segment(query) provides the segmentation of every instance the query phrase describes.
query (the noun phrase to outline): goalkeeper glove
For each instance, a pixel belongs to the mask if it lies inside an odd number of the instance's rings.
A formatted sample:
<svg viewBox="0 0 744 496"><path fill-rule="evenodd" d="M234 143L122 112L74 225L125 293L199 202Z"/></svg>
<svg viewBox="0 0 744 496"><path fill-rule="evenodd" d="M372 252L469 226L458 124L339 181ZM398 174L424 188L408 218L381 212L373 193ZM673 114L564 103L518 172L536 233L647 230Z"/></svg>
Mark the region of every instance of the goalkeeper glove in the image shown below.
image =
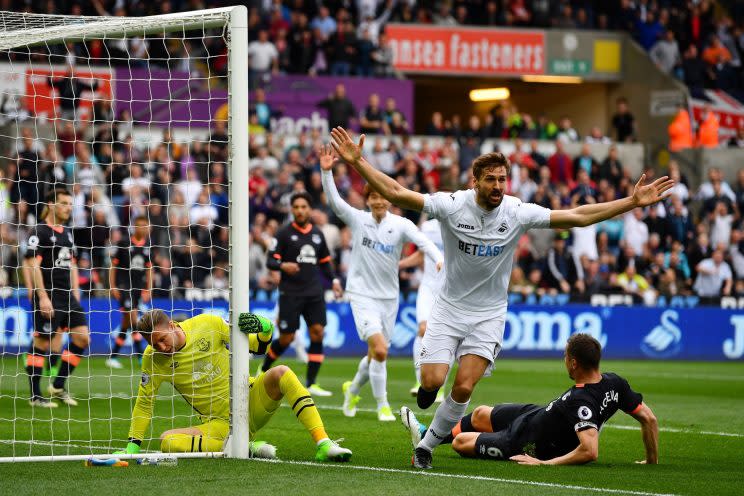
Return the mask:
<svg viewBox="0 0 744 496"><path fill-rule="evenodd" d="M260 334L263 336L272 336L274 328L273 324L270 320L255 314L246 312L239 314L238 326L242 332L249 334Z"/></svg>
<svg viewBox="0 0 744 496"><path fill-rule="evenodd" d="M114 454L118 455L125 454L138 454L140 451L140 447L137 443L129 442L124 450L121 450L114 453Z"/></svg>

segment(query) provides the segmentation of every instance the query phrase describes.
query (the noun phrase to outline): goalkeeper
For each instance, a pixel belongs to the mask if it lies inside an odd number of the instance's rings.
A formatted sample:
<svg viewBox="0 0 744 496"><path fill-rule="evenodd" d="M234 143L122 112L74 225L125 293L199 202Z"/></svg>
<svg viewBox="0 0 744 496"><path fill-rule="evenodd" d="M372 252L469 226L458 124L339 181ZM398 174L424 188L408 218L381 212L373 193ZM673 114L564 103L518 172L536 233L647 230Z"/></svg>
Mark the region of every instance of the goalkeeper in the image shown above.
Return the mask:
<svg viewBox="0 0 744 496"><path fill-rule="evenodd" d="M202 314L179 323L170 320L164 311L155 309L144 314L137 324L137 329L149 344L143 355L141 380L129 430L129 441L125 453L136 454L152 417L155 398L161 383L170 382L201 418L202 425L168 430L160 436L161 452L221 452L229 431L230 371L228 346L230 339L229 325L217 315ZM310 395L291 369L285 366L277 366L250 380L249 407L249 434L250 438L269 421L285 397L299 421L308 431L317 445L315 460L320 461L348 461L353 453L329 439L318 411ZM269 320L251 313L240 313L239 328L248 335L250 351L257 354L265 353L273 335L273 325ZM251 453L259 453L261 444L251 442Z"/></svg>

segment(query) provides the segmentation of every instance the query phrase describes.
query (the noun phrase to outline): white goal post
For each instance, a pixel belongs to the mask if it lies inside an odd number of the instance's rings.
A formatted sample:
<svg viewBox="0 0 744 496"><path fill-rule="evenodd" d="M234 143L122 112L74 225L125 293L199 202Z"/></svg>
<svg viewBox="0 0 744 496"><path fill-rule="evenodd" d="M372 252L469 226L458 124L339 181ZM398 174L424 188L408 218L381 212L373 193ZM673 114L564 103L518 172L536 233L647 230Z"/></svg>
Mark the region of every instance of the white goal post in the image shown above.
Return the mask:
<svg viewBox="0 0 744 496"><path fill-rule="evenodd" d="M225 78L227 83L227 158L226 162L229 246L210 238L211 247L220 246L229 253L228 273L230 338L230 433L223 452L174 454L184 458L225 456L236 458L249 458L248 400L249 368L248 338L239 330L237 315L249 310L249 266L248 243L250 232L248 221L249 143L247 134L249 126L248 79L248 30L247 9L244 5L231 7L137 18L117 17L82 17L0 12L0 53L32 51L34 47L63 47L71 42L99 40L104 41L132 38L145 39L149 36L170 37L197 40L199 31L220 30L227 48L227 65ZM0 451L0 462L84 460L92 456L103 458L126 445L126 433L119 430L107 438L100 422L87 424L92 437L101 441L98 452L84 443L73 444L75 439L69 426L68 437L62 440L61 449L53 450L51 454L38 455L31 449L35 442L48 440L33 436L27 440L13 428L13 439L0 439L0 446L10 444L11 450ZM23 392L17 384L25 384L25 374L20 358L9 360L3 358L3 339L0 340L0 364L0 400L15 405ZM131 140L137 146L148 147L147 143L136 143L141 139L157 142L156 134L170 129L171 108L151 96L149 121L141 127L139 135ZM14 139L6 129L14 128L20 134L14 138L20 143L21 118L35 126L43 119L37 115L21 116L19 111L10 116L2 107L0 113L5 122L0 124L0 149L11 148L10 142ZM57 408L50 419L35 412L26 420L48 422L50 432L64 422L75 423L85 422L85 409L69 410L69 418L59 418L67 414L67 408ZM210 128L209 123L199 122L188 120L178 130L184 140L196 135L205 140ZM129 390L118 392L112 390L112 398L127 398L132 405L136 391ZM174 92L179 101L191 98L191 88L185 83L185 87ZM15 398L8 398L1 387L15 381L17 393ZM130 68L148 61L135 59L128 51L123 62ZM116 456L123 459L158 457L157 453L143 451L137 455ZM0 96L4 103L11 98L38 97L26 94L4 95L0 86ZM23 70L10 59L10 71L0 77L13 78L12 72ZM6 422L15 409L14 405L11 412L0 412L0 421ZM109 321L119 321L118 311L115 307L108 317ZM167 403L172 405L183 400L175 393ZM206 75L204 84L210 88L213 83L211 74ZM3 159L16 160L12 153L1 152ZM26 226L25 221L17 219L15 228ZM6 366L13 360L18 364L12 371ZM204 62L209 65L211 55L207 52ZM206 142L207 153L211 153L210 142ZM26 350L18 346L18 356ZM51 139L57 140L57 127ZM0 338L7 329L0 327ZM97 378L90 376L88 383L94 382ZM18 295L24 294L19 283ZM53 124L64 123L64 117ZM75 135L75 147L80 139ZM26 316L27 320L33 321L33 316ZM20 261L15 269L20 272ZM0 305L0 316L5 310ZM0 288L6 284L0 279ZM206 101L207 107L215 102ZM43 180L37 175L36 183Z"/></svg>

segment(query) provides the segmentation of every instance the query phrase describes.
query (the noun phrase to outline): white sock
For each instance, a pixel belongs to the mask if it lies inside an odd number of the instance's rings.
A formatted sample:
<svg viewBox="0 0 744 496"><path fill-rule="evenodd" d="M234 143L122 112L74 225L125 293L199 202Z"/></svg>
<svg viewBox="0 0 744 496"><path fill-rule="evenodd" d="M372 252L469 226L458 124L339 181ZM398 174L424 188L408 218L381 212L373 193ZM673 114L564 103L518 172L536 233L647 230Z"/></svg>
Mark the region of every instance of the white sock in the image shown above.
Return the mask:
<svg viewBox="0 0 744 496"><path fill-rule="evenodd" d="M373 395L377 401L378 409L385 406L389 406L387 399L386 383L387 379L386 361L371 360L369 367L369 377Z"/></svg>
<svg viewBox="0 0 744 496"><path fill-rule="evenodd" d="M431 424L424 437L420 442L417 447L422 447L432 452L451 431L457 423L464 415L469 404L469 400L463 403L459 403L452 399L451 395L448 395L443 403L437 409Z"/></svg>
<svg viewBox="0 0 744 496"><path fill-rule="evenodd" d="M361 388L366 384L369 379L369 369L370 365L369 361L368 356L364 356L360 361L357 372L355 376L349 389L353 395L358 395Z"/></svg>
<svg viewBox="0 0 744 496"><path fill-rule="evenodd" d="M417 334L414 340L413 345L413 357L415 370L416 380L419 385L421 382L421 367L419 361L422 345L422 336Z"/></svg>

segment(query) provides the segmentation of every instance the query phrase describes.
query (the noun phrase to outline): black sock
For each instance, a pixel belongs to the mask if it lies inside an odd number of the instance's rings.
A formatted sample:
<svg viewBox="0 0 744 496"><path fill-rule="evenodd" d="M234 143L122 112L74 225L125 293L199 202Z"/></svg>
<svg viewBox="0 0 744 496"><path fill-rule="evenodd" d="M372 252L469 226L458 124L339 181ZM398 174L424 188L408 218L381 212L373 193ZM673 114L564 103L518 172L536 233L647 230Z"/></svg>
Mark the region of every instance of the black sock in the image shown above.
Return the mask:
<svg viewBox="0 0 744 496"><path fill-rule="evenodd" d="M115 343L111 353L111 358L116 358L118 355L121 349L125 343L126 336L129 329L121 329L115 341Z"/></svg>
<svg viewBox="0 0 744 496"><path fill-rule="evenodd" d="M43 396L41 394L40 381L44 366L46 352L43 351L37 348L32 345L31 349L27 355L26 366L26 370L29 377L32 400L33 399Z"/></svg>
<svg viewBox="0 0 744 496"><path fill-rule="evenodd" d="M312 340L308 348L308 360L306 386L310 386L315 384L317 376L324 358L323 351L323 343L322 340L316 342Z"/></svg>
<svg viewBox="0 0 744 496"><path fill-rule="evenodd" d="M74 370L79 363L85 349L78 347L75 343L71 342L68 345L68 349L62 353L62 363L58 374L53 383L53 386L58 389L63 389L67 378Z"/></svg>
<svg viewBox="0 0 744 496"><path fill-rule="evenodd" d="M420 386L417 395L417 405L422 409L426 409L430 407L434 402L436 398L438 392L440 388L437 388L432 391L427 391Z"/></svg>
<svg viewBox="0 0 744 496"><path fill-rule="evenodd" d="M262 367L262 371L266 371L270 369L275 361L283 354L287 347L282 346L279 339L275 339L270 345L265 356L264 362Z"/></svg>
<svg viewBox="0 0 744 496"><path fill-rule="evenodd" d="M53 350L49 355L49 367L50 369L56 367L56 366L60 359L61 355L59 352L54 352Z"/></svg>
<svg viewBox="0 0 744 496"><path fill-rule="evenodd" d="M476 432L472 424L472 413L463 417L448 435L444 439L441 444L447 444L452 443L453 439L461 432Z"/></svg>
<svg viewBox="0 0 744 496"><path fill-rule="evenodd" d="M146 343L144 339L140 333L135 331L132 334L133 347L138 355L142 355L146 347Z"/></svg>

